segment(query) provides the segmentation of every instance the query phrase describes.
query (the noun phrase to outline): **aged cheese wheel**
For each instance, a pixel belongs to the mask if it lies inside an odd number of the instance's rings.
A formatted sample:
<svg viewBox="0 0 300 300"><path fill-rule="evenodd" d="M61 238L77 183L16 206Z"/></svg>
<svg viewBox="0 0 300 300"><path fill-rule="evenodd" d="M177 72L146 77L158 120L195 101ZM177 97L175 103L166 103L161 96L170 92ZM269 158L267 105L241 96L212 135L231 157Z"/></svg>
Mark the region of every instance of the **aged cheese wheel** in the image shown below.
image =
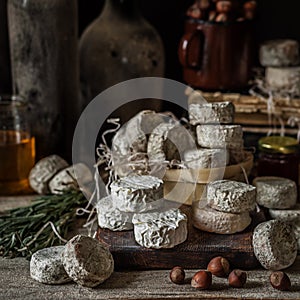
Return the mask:
<svg viewBox="0 0 300 300"><path fill-rule="evenodd" d="M62 255L64 251L64 246L57 246L55 247L46 248L39 250L32 255L30 263L30 274L32 278L42 283L49 284L60 284L72 281L72 280L65 271L62 260Z"/></svg>
<svg viewBox="0 0 300 300"><path fill-rule="evenodd" d="M267 269L274 270L279 270L284 269L292 265L296 259L297 253L297 244L295 235L291 227L286 223L282 221L278 220L272 220L259 224L255 229L253 235L253 241L254 253L256 257L262 266Z"/></svg>
<svg viewBox="0 0 300 300"><path fill-rule="evenodd" d="M104 198L97 202L96 207L98 219L98 224L101 228L105 228L109 229L113 231L117 231L132 230L133 226L132 221L133 213L122 212L114 206L114 203L111 196L109 196Z"/></svg>
<svg viewBox="0 0 300 300"><path fill-rule="evenodd" d="M219 123L228 124L233 123L234 117L234 105L230 102L221 102L207 103L193 103L189 105L189 116L190 124L194 125L214 123Z"/></svg>
<svg viewBox="0 0 300 300"><path fill-rule="evenodd" d="M29 175L29 183L33 190L40 194L46 194L50 192L48 185L53 176L59 172L61 170L67 167L68 167L68 163L63 159L60 157L56 155L51 155L38 161L36 165L34 166Z"/></svg>
<svg viewBox="0 0 300 300"><path fill-rule="evenodd" d="M289 209L269 209L269 213L271 217L271 218L280 220L288 222L293 222L300 221L300 204L296 204L293 208Z"/></svg>
<svg viewBox="0 0 300 300"><path fill-rule="evenodd" d="M287 209L291 208L296 204L297 200L297 187L295 182L291 180L286 178L276 177L269 177L258 177L254 179L253 184L257 189L257 195L256 200L258 204L267 208L278 209Z"/></svg>
<svg viewBox="0 0 300 300"><path fill-rule="evenodd" d="M261 45L259 53L260 62L262 66L269 67L277 67L294 66L299 63L299 43L295 40L272 40L266 42Z"/></svg>
<svg viewBox="0 0 300 300"><path fill-rule="evenodd" d="M294 232L296 238L297 244L298 253L300 253L300 224L299 219L298 221L292 224L293 228L293 232Z"/></svg>
<svg viewBox="0 0 300 300"><path fill-rule="evenodd" d="M188 149L196 149L196 145L192 136L190 132L186 130L183 126L178 123L161 123L156 127L150 135L147 148L147 151L150 163L152 162L160 164L166 160L170 161L174 159L178 160L182 160L183 153Z"/></svg>
<svg viewBox="0 0 300 300"><path fill-rule="evenodd" d="M217 168L225 167L229 162L229 155L228 150L224 149L207 149L203 148L201 149L189 150L185 151L184 156L184 162L187 167L193 169Z"/></svg>
<svg viewBox="0 0 300 300"><path fill-rule="evenodd" d="M243 140L243 133L241 125L198 125L196 129L197 133L197 140L200 147L213 149L214 148L225 148L229 149L242 148L244 143Z"/></svg>
<svg viewBox="0 0 300 300"><path fill-rule="evenodd" d="M284 67L278 68L268 67L265 72L266 82L270 89L275 91L279 91L284 90L297 95L300 95L300 67Z"/></svg>
<svg viewBox="0 0 300 300"><path fill-rule="evenodd" d="M105 245L95 239L86 236L78 235L69 240L65 247L63 254L63 264L66 271L70 278L71 278L77 283L83 286L90 287L96 287L110 277L114 269L114 261L111 254Z"/></svg>
<svg viewBox="0 0 300 300"><path fill-rule="evenodd" d="M112 199L113 199L115 207L124 212L143 212L158 208L162 205L163 193L163 181L156 177L148 175L131 175L133 176L124 177L113 182L110 186Z"/></svg>
<svg viewBox="0 0 300 300"><path fill-rule="evenodd" d="M187 230L187 216L178 209L171 209L171 210L160 212L153 212L140 214L136 214L133 216L134 232L136 242L140 245L147 248L152 248L156 249L165 248L172 248L177 245L184 242L186 240L188 231Z"/></svg>
<svg viewBox="0 0 300 300"><path fill-rule="evenodd" d="M119 129L115 135L112 140L111 155L112 153L112 161L115 168L116 173L120 176L126 176L134 171L134 168L128 163L136 161L133 159L129 160L129 157L134 154L147 152L147 137L153 130L156 127L161 123L170 121L170 117L168 117L150 110L145 110L140 112L132 118Z"/></svg>
<svg viewBox="0 0 300 300"><path fill-rule="evenodd" d="M232 234L243 231L245 229L249 226L251 222L251 218L248 212L243 213L239 214L226 213L218 211L207 206L199 206L199 208L196 204L193 208L193 216L192 214L193 222L193 226L201 230L221 234Z"/></svg>
<svg viewBox="0 0 300 300"><path fill-rule="evenodd" d="M79 185L78 187L77 179L80 178L80 182L84 184L87 184L93 181L93 176L90 170L85 164L79 163L62 170L58 173L50 180L49 185L50 192L53 194L62 194L67 191L74 190L79 190Z"/></svg>
<svg viewBox="0 0 300 300"><path fill-rule="evenodd" d="M219 181L210 182L207 186L207 204L212 208L222 212L235 213L240 213L252 211L255 207L256 203L256 187L240 182L233 181L227 180L217 180Z"/></svg>

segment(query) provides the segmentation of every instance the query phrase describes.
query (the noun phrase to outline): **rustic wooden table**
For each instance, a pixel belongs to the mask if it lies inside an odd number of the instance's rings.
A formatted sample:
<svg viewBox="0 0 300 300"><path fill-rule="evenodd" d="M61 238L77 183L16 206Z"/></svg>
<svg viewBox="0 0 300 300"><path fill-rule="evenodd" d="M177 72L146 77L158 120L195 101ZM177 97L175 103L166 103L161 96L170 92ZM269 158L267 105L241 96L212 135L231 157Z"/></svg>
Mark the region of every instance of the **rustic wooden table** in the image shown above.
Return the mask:
<svg viewBox="0 0 300 300"><path fill-rule="evenodd" d="M265 270L256 270L248 271L248 281L244 288L240 289L235 289L228 287L227 279L213 277L213 284L211 289L206 291L198 291L191 287L188 282L196 270L187 270L187 283L183 285L175 285L169 281L169 270L147 271L115 272L105 283L94 289L82 287L74 283L55 286L42 284L31 279L29 272L29 262L22 258L10 259L0 258L0 299L225 299L300 299L300 255L294 264L287 272L291 279L292 283L292 289L288 292L284 292L278 291L272 288L269 282L269 278L270 272ZM28 204L31 198L26 198L22 197L18 198L0 198L0 212L4 208Z"/></svg>

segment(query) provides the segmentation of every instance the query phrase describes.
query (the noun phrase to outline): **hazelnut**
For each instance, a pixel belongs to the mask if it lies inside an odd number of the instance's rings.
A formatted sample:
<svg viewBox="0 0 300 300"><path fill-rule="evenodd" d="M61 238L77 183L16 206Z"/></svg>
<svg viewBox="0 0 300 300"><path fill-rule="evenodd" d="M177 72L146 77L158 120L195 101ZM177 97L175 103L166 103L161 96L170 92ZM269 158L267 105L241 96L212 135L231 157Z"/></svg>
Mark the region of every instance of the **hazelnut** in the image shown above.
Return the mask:
<svg viewBox="0 0 300 300"><path fill-rule="evenodd" d="M289 290L291 286L291 282L290 279L287 274L281 271L275 271L277 272L273 272L270 276L270 282L273 288L283 291L285 291Z"/></svg>
<svg viewBox="0 0 300 300"><path fill-rule="evenodd" d="M255 11L256 7L257 6L256 1L248 1L244 3L243 7L245 11L253 11L251 12Z"/></svg>
<svg viewBox="0 0 300 300"><path fill-rule="evenodd" d="M247 278L247 276L246 272L243 271L238 269L234 269L229 275L228 280L230 286L236 288L240 288L244 286L246 282Z"/></svg>
<svg viewBox="0 0 300 300"><path fill-rule="evenodd" d="M209 0L200 0L196 1L198 2L198 7L203 10L207 10L209 8L210 4Z"/></svg>
<svg viewBox="0 0 300 300"><path fill-rule="evenodd" d="M224 277L228 275L230 270L230 265L227 259L223 257L219 256L214 258L208 263L207 270L211 272L214 275L218 277Z"/></svg>
<svg viewBox="0 0 300 300"><path fill-rule="evenodd" d="M184 283L185 276L185 272L183 268L179 266L175 266L170 272L169 276L171 281L176 284L180 284Z"/></svg>
<svg viewBox="0 0 300 300"><path fill-rule="evenodd" d="M231 1L218 1L216 4L216 10L220 13L226 13L226 14L230 13L232 9L232 5Z"/></svg>
<svg viewBox="0 0 300 300"><path fill-rule="evenodd" d="M214 21L216 17L216 11L210 11L209 14L208 20L210 21Z"/></svg>
<svg viewBox="0 0 300 300"><path fill-rule="evenodd" d="M224 13L222 13L218 15L215 20L217 22L224 22L228 21L228 16Z"/></svg>
<svg viewBox="0 0 300 300"><path fill-rule="evenodd" d="M191 286L195 288L200 289L202 290L207 289L211 286L212 282L212 276L211 272L205 270L201 270L194 274L194 275L191 281Z"/></svg>

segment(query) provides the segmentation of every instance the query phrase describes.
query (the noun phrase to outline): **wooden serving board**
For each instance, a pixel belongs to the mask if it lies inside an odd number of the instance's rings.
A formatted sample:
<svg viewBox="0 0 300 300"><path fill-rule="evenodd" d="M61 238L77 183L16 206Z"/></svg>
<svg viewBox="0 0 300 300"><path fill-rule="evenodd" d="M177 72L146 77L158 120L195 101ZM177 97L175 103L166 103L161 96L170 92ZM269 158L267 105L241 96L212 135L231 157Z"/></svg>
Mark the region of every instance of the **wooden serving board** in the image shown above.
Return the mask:
<svg viewBox="0 0 300 300"><path fill-rule="evenodd" d="M187 214L189 219L188 226L189 231L187 240L183 243L171 249L149 249L139 246L135 241L133 231L114 232L107 229L98 228L97 239L108 245L115 261L115 269L120 270L124 269L129 270L170 269L176 265L180 265L186 268L195 269L206 268L211 258L220 255L227 258L230 262L232 267L244 269L252 269L260 265L254 255L252 244L252 236L253 230L257 224L265 220L263 212L254 215L252 223L244 232L231 235L223 235L205 232L199 230L193 227L190 220L191 207L184 205L181 209Z"/></svg>

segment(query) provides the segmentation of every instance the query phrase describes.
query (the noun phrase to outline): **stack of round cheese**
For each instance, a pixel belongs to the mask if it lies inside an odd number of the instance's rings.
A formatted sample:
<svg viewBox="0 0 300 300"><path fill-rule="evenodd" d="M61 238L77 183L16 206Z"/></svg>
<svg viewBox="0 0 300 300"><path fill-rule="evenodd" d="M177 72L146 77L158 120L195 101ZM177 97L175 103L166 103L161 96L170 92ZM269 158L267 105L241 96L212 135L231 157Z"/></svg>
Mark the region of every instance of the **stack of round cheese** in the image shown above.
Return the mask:
<svg viewBox="0 0 300 300"><path fill-rule="evenodd" d="M249 212L255 209L256 188L247 184L239 182L226 180L219 180L208 184L206 201L200 202L193 208L193 224L195 227L204 231L212 232L222 234L231 234L242 231L251 223L251 218Z"/></svg>
<svg viewBox="0 0 300 300"><path fill-rule="evenodd" d="M130 230L134 229L135 241L142 246L149 248L171 248L178 244L183 242L187 237L187 217L178 209L170 209L164 208L163 187L163 181L159 178L148 175L132 175L114 181L111 185L111 195L99 201L96 206L98 217L98 223L101 228L106 228L115 231Z"/></svg>
<svg viewBox="0 0 300 300"><path fill-rule="evenodd" d="M300 60L299 53L299 43L294 40L272 40L266 42L261 45L260 50L260 62L262 66L266 67L266 83L270 89L276 91L284 90L300 96L300 68L299 64Z"/></svg>
<svg viewBox="0 0 300 300"><path fill-rule="evenodd" d="M185 155L185 162L188 167L197 168L210 168L223 167L229 164L236 164L241 162L245 159L242 127L239 125L232 125L234 117L234 105L230 102L220 102L208 103L201 101L198 103L194 98L194 102L189 104L189 117L191 126L196 126L197 143L200 148L192 151L190 149ZM223 151L223 158L220 162L220 151Z"/></svg>
<svg viewBox="0 0 300 300"><path fill-rule="evenodd" d="M296 202L298 197L297 192L297 186L295 182L291 180L286 178L276 177L256 177L253 182L257 189L257 203L260 205L269 209L269 214L271 218L279 220L288 223L291 227L296 237L298 245L298 251L300 251L300 204Z"/></svg>

